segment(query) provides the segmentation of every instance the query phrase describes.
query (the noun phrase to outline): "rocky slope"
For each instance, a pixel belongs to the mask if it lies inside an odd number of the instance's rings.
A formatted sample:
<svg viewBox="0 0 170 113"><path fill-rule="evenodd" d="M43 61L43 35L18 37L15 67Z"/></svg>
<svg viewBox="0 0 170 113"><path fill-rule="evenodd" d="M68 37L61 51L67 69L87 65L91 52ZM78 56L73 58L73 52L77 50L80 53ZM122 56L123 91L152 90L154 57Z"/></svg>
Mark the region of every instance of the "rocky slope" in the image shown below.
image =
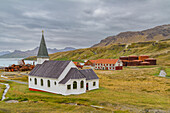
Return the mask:
<svg viewBox="0 0 170 113"><path fill-rule="evenodd" d="M101 41L101 42L92 46L93 47L106 46L111 44L122 43L127 43L125 44L130 43L138 42L151 41L155 41L165 39L169 39L170 37L170 24L166 25L159 26L149 29L141 31L131 32L131 31L119 33L118 35L114 36L110 36L102 40Z"/></svg>

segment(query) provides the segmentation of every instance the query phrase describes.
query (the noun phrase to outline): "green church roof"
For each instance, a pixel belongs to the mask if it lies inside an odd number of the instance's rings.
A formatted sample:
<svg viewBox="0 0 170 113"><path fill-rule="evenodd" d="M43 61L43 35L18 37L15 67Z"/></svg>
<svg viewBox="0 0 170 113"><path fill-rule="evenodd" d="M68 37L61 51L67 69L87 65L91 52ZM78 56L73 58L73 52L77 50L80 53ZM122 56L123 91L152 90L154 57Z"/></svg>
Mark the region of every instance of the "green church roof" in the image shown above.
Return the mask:
<svg viewBox="0 0 170 113"><path fill-rule="evenodd" d="M38 53L37 58L47 58L45 57L49 58L47 49L44 37L43 30L42 33L42 37L39 49Z"/></svg>

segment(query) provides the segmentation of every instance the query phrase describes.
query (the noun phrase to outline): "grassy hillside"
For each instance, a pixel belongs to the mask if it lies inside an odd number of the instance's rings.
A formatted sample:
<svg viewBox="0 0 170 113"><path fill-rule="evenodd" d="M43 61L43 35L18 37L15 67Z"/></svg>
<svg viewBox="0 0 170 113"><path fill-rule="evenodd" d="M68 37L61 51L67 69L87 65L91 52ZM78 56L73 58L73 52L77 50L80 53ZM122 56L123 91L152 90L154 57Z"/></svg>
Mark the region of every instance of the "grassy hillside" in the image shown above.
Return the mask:
<svg viewBox="0 0 170 113"><path fill-rule="evenodd" d="M135 55L150 55L150 56L158 59L158 64L165 65L170 65L170 40L164 40L166 41L162 41L156 42L154 41L138 43L133 43L127 47L127 45L123 44L116 44L103 47L98 47L82 49L74 50L75 51L61 52L55 53L50 55L50 59L53 60L70 60L81 61L85 59L91 59L108 58L119 58L120 56ZM32 60L33 58L35 61L36 57L30 57L26 59Z"/></svg>
<svg viewBox="0 0 170 113"><path fill-rule="evenodd" d="M6 96L10 98L5 100L18 100L20 103L10 103L0 102L0 112L59 112L66 112L83 113L87 112L100 113L98 112L105 113L103 112L125 113L129 112L130 113L134 112L135 113L151 111L159 111L163 110L167 113L170 109L169 107L170 89L170 79L162 77L157 77L160 70L159 66L142 66L138 67L127 67L123 69L125 70L119 71L113 71L95 70L96 74L100 77L100 88L96 90L90 91L84 94L64 96L42 92L36 92L28 90L28 85L25 85L12 82L9 82L11 88L9 90ZM94 105L103 107L105 108L94 108L90 105ZM170 68L166 66L165 68Z"/></svg>

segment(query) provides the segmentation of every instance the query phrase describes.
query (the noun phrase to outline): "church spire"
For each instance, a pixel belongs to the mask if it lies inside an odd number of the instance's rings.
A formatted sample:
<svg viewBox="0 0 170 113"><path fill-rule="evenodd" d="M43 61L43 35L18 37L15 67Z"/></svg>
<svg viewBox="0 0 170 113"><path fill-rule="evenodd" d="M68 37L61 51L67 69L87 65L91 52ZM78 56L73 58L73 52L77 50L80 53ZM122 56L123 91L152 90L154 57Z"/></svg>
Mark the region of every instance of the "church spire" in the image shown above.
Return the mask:
<svg viewBox="0 0 170 113"><path fill-rule="evenodd" d="M42 29L42 37L39 49L38 53L37 58L49 58L47 49L44 37L44 31Z"/></svg>

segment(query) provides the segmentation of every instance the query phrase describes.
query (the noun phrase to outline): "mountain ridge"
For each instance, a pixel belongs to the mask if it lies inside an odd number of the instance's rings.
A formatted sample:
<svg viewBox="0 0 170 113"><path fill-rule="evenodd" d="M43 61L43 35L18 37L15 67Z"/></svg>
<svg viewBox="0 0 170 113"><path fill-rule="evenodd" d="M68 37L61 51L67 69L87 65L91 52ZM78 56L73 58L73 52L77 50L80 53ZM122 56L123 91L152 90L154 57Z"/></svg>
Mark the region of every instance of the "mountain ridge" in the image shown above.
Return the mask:
<svg viewBox="0 0 170 113"><path fill-rule="evenodd" d="M102 40L98 43L92 46L93 47L105 46L113 44L122 43L122 44L133 43L139 42L152 41L157 41L165 39L169 39L170 37L170 24L165 25L157 26L156 27L145 30L139 31L132 31L122 32L117 35L113 36L110 36Z"/></svg>
<svg viewBox="0 0 170 113"><path fill-rule="evenodd" d="M0 56L7 54L11 53L9 52L11 51L1 51L0 54Z"/></svg>
<svg viewBox="0 0 170 113"><path fill-rule="evenodd" d="M19 50L15 50L12 52L6 52L6 55L5 53L1 55L0 54L0 58L25 58L31 56L36 56L38 52L39 48L40 47L37 47L31 50L23 51ZM59 49L53 48L55 49L48 48L48 53L51 54L58 52L61 52L75 50L75 48L71 47L66 47L63 49Z"/></svg>

